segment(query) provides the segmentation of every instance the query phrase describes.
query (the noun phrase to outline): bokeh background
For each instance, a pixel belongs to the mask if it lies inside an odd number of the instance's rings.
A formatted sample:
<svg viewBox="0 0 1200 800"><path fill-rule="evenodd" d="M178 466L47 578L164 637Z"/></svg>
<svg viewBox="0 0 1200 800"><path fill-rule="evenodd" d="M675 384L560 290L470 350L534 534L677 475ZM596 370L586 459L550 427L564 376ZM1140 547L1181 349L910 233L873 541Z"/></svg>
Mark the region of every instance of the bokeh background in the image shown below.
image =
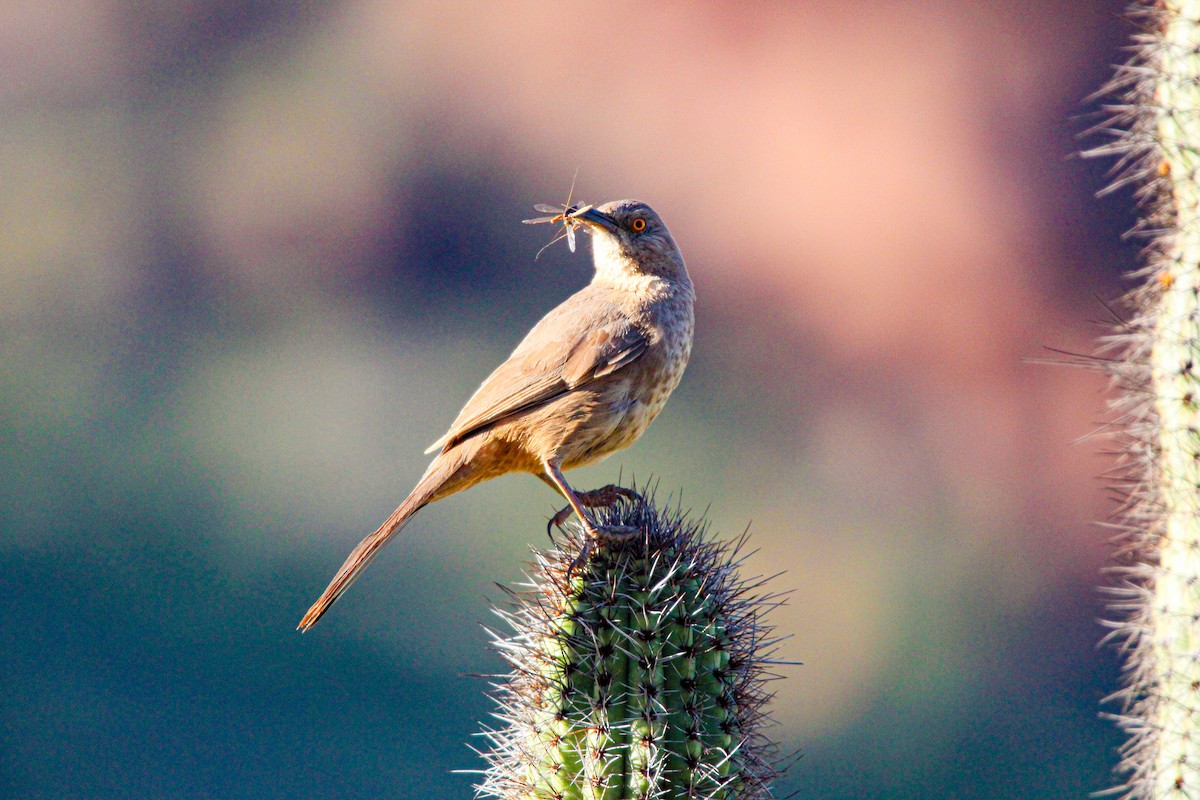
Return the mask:
<svg viewBox="0 0 1200 800"><path fill-rule="evenodd" d="M1099 641L1109 500L1099 476L1113 464L1096 432L1107 417L1105 378L1085 370L1032 364L1052 349L1089 352L1136 256L1129 192L1094 200L1110 164L1072 158L1098 104L1086 98L1107 79L1131 32L1119 1L808 0L803 3L480 3L5 0L0 5L0 727L0 795L13 798L468 797L480 759L465 746L491 711L480 674L499 669L480 624L543 534L557 499L536 479L509 476L426 509L317 629L303 637L293 627L353 544L388 514L425 468L424 447L440 435L472 390L541 314L591 278L589 247L540 249L550 231L520 225L534 202L562 202L577 170L576 199L642 198L660 210L686 254L699 293L694 361L666 411L638 445L573 476L580 486L651 477L729 537L750 526L758 553L748 563L792 598L773 618L797 661L777 687L775 738L804 754L777 787L810 798L1081 798L1111 785L1119 734L1097 714L1120 680L1117 657Z"/></svg>

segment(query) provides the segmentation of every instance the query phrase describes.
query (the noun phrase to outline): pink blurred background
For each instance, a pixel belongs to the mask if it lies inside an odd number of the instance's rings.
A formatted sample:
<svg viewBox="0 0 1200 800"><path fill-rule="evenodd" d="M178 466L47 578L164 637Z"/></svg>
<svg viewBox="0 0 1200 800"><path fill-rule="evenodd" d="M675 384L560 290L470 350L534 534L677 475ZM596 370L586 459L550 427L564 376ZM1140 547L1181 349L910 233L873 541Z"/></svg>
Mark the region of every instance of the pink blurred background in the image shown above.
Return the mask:
<svg viewBox="0 0 1200 800"><path fill-rule="evenodd" d="M470 692L466 732L487 712L476 685L437 677L496 668L476 628L491 581L512 582L556 500L538 481L508 477L427 510L314 635L297 642L289 629L352 544L388 513L424 469L423 448L440 434L473 388L539 315L590 278L589 254L556 246L534 262L546 231L520 226L534 202L561 202L577 170L576 198L597 202L631 195L654 204L683 248L700 295L694 362L666 412L637 446L577 475L583 485L654 475L662 496L679 494L726 536L750 526L758 552L749 565L795 593L773 620L790 638L783 655L805 662L777 686L778 738L806 752L786 785L819 797L988 796L989 775L1021 775L1026 797L1081 795L1106 787L1117 736L1094 717L1118 679L1112 654L1095 650L1106 533L1094 524L1112 510L1098 476L1113 463L1093 433L1107 417L1103 375L1034 363L1058 350L1090 352L1137 247L1119 239L1133 219L1128 193L1094 201L1108 165L1071 158L1097 107L1084 99L1107 78L1131 29L1112 2L499 3L67 2L11 2L0 9L0 389L4 398L1 554L29 607L12 632L11 669L32 670L47 647L74 663L97 645L55 631L74 613L49 565L68 557L101 595L118 583L135 598L173 597L152 628L137 613L120 624L129 642L180 634L198 671L217 658L269 664L283 684L318 651L332 659L319 675L337 683L338 655L366 647L397 681L427 680L425 701ZM194 768L150 766L123 779L81 768L63 785L45 782L79 754L19 696L7 712L13 755L0 768L22 796L53 796L56 785L100 797L159 790L200 796ZM237 792L263 780L285 793L351 781L359 792L412 780L373 760L297 771L288 756L263 755L255 765L206 777L208 789ZM161 585L109 570L167 530L200 548L198 575ZM232 616L253 619L257 656L200 646ZM350 691L406 749L419 734L387 718L387 703L346 677ZM65 668L37 697L84 682L91 707L121 691ZM167 752L193 741L180 722L142 729ZM439 775L472 759L452 744L431 758ZM241 592L235 609L207 607L212 590ZM104 758L122 762L137 744L95 744ZM991 753L991 766L956 764L975 744ZM324 713L296 736L330 740ZM112 725L140 728L137 703ZM237 707L251 719L265 712L250 699ZM338 736L367 736L342 718ZM430 784L461 795L465 782Z"/></svg>

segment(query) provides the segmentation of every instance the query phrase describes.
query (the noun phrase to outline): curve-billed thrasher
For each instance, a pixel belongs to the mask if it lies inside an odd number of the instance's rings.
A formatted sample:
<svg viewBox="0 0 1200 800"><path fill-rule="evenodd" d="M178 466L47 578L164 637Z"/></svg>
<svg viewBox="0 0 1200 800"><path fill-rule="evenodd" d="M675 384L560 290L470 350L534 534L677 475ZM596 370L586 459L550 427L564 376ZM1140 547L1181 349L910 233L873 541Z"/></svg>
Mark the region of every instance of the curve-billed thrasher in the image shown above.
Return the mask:
<svg viewBox="0 0 1200 800"><path fill-rule="evenodd" d="M385 545L425 505L499 475L517 471L533 473L562 493L593 539L601 535L584 514L583 507L610 504L622 491L614 487L577 494L567 483L561 470L592 463L635 441L657 415L682 376L692 348L694 290L678 246L654 210L644 203L625 199L595 207L569 208L558 219L567 226L584 225L592 234L595 274L591 283L547 314L471 397L450 428L427 452L440 450L412 492L375 532L363 539L298 625L304 631L314 625Z"/></svg>

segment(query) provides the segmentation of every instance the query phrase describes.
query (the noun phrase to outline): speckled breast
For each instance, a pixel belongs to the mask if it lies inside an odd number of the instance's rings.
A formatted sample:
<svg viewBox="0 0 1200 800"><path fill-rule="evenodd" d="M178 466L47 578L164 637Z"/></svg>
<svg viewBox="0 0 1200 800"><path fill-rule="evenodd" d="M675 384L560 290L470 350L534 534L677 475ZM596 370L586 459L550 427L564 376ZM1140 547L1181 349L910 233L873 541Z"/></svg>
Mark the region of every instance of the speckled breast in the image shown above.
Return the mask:
<svg viewBox="0 0 1200 800"><path fill-rule="evenodd" d="M684 317L673 320L676 324L665 326L666 335L661 340L656 352L647 353L634 367L624 386L623 414L618 415L612 428L596 438L579 457L569 460L568 466L578 466L592 463L632 444L642 435L653 420L662 410L672 392L680 382L690 356L693 330L689 306Z"/></svg>

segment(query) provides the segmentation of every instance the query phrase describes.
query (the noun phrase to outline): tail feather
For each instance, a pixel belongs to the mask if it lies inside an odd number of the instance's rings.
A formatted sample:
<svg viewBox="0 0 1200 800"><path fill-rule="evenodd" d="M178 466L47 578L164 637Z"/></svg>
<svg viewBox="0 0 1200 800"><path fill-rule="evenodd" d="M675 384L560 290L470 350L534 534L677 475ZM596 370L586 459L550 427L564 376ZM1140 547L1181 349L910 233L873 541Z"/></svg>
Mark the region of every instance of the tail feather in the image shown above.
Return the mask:
<svg viewBox="0 0 1200 800"><path fill-rule="evenodd" d="M389 541L401 531L414 514L429 502L453 470L438 469L439 465L436 460L413 491L375 532L363 539L349 555L328 586L299 622L298 629L305 633L315 625L349 587Z"/></svg>

